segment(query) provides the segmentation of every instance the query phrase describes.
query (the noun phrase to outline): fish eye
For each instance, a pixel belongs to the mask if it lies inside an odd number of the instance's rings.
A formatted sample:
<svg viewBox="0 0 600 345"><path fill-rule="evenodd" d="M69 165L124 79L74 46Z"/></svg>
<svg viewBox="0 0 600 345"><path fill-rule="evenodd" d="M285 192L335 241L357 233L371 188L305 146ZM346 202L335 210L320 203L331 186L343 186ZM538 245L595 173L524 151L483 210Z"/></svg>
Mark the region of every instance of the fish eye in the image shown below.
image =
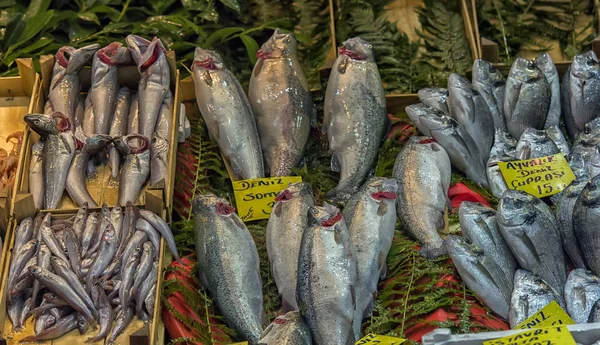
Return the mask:
<svg viewBox="0 0 600 345"><path fill-rule="evenodd" d="M284 39L284 43L289 43L291 42L291 38L290 36L286 36Z"/></svg>
<svg viewBox="0 0 600 345"><path fill-rule="evenodd" d="M368 49L372 49L374 47L370 44L367 45Z"/></svg>
<svg viewBox="0 0 600 345"><path fill-rule="evenodd" d="M587 61L587 65L589 66L593 66L595 65L595 61L591 59L588 59Z"/></svg>
<svg viewBox="0 0 600 345"><path fill-rule="evenodd" d="M38 125L40 121L38 120L34 120L34 124Z"/></svg>

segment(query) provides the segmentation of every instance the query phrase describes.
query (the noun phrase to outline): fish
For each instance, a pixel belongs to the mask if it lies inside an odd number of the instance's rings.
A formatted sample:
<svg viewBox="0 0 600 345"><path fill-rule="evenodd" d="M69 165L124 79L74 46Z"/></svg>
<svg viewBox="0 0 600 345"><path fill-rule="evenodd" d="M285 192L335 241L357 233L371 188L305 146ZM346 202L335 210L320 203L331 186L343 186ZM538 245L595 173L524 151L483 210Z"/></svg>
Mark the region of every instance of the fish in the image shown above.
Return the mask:
<svg viewBox="0 0 600 345"><path fill-rule="evenodd" d="M36 255L36 260L35 264L46 269L50 269L51 265L51 260L52 254L51 252L45 243L40 243L38 247L38 251ZM41 289L41 285L39 281L35 280L33 285L32 298L33 302L37 302L38 298L37 297ZM24 267L28 267L27 265Z"/></svg>
<svg viewBox="0 0 600 345"><path fill-rule="evenodd" d="M146 210L139 210L139 215L151 224L162 236L167 244L167 246L177 261L183 264L178 253L173 234L170 228L163 219L154 213L150 211Z"/></svg>
<svg viewBox="0 0 600 345"><path fill-rule="evenodd" d="M70 288L75 292L84 303L86 307L90 310L93 315L96 315L96 311L95 306L92 300L86 291L86 289L82 283L77 275L73 272L68 263L54 256L51 260L52 267L55 273L69 283Z"/></svg>
<svg viewBox="0 0 600 345"><path fill-rule="evenodd" d="M174 105L174 101L172 92L169 89L159 110L159 113L155 129L155 133L166 140L170 140L172 123L172 116Z"/></svg>
<svg viewBox="0 0 600 345"><path fill-rule="evenodd" d="M88 64L95 54L101 47L99 44L90 44L83 47L76 49L72 52L70 57L68 66L66 68L66 74L74 73L82 69L86 65Z"/></svg>
<svg viewBox="0 0 600 345"><path fill-rule="evenodd" d="M113 259L117 249L116 237L115 230L112 224L109 224L101 238L101 244L99 249L99 253L89 270L86 279L86 290L89 294L94 287L94 281L98 279Z"/></svg>
<svg viewBox="0 0 600 345"><path fill-rule="evenodd" d="M392 175L398 182L397 214L405 229L411 237L417 240L421 245L421 254L428 259L432 259L446 253L442 239L437 231L444 228L444 216L445 208L448 204L447 194L451 176L451 164L447 153L438 143L426 137L411 137L396 158Z"/></svg>
<svg viewBox="0 0 600 345"><path fill-rule="evenodd" d="M44 142L41 139L32 145L31 152L31 156L29 168L29 189L33 197L35 209L43 209L44 207L45 195L43 167L43 160Z"/></svg>
<svg viewBox="0 0 600 345"><path fill-rule="evenodd" d="M494 140L494 119L490 110L484 98L473 86L466 77L453 73L448 77L448 88L450 100L450 116L458 121L466 130L473 140L480 154L481 159L486 163L490 153Z"/></svg>
<svg viewBox="0 0 600 345"><path fill-rule="evenodd" d="M61 200L66 186L67 175L75 154L75 138L71 130L71 119L59 113L53 113L51 116L60 118L60 130L58 135L48 135L45 139L45 143L43 153L43 163L45 194L44 206L48 209L56 209Z"/></svg>
<svg viewBox="0 0 600 345"><path fill-rule="evenodd" d="M169 141L160 136L156 133L153 133L150 145L151 162L150 177L150 185L155 185L162 181L166 184L168 184L169 173L170 169L169 158L169 152L170 148Z"/></svg>
<svg viewBox="0 0 600 345"><path fill-rule="evenodd" d="M596 55L592 50L576 55L567 73L563 79L562 102L567 103L563 107L566 128L570 137L574 138L576 134L583 131L586 123L594 119L600 111L600 84L600 65Z"/></svg>
<svg viewBox="0 0 600 345"><path fill-rule="evenodd" d="M131 134L114 140L117 147L125 157L125 161L122 168L119 187L119 192L118 205L124 205L128 202L136 202L143 187L150 174L150 147L148 138L139 134Z"/></svg>
<svg viewBox="0 0 600 345"><path fill-rule="evenodd" d="M107 345L111 345L114 344L117 338L127 327L130 323L133 318L134 314L134 309L130 306L128 307L123 307L116 315L115 324L107 341L106 342Z"/></svg>
<svg viewBox="0 0 600 345"><path fill-rule="evenodd" d="M589 175L584 159L582 155L578 153L572 153L567 157L567 161L574 174L577 179L589 180L590 179Z"/></svg>
<svg viewBox="0 0 600 345"><path fill-rule="evenodd" d="M82 206L85 202L91 207L98 207L98 205L90 194L87 185L87 180L86 171L88 167L89 157L99 152L106 147L112 142L112 138L108 135L96 134L92 136L85 138L83 142L77 139L76 142L76 151L74 155L73 160L69 168L65 186L68 193L71 198L77 205Z"/></svg>
<svg viewBox="0 0 600 345"><path fill-rule="evenodd" d="M560 153L560 151L554 142L549 137L545 130L540 130L533 128L527 128L522 134L517 144L516 151L516 158L522 160L530 159L553 155Z"/></svg>
<svg viewBox="0 0 600 345"><path fill-rule="evenodd" d="M19 295L13 300L7 299L7 303L8 305L7 310L7 314L11 322L12 326L12 332L19 332L25 327L21 322L21 312L24 306L25 301L23 295Z"/></svg>
<svg viewBox="0 0 600 345"><path fill-rule="evenodd" d="M257 345L312 345L311 332L298 311L290 311L283 315L278 316L262 333Z"/></svg>
<svg viewBox="0 0 600 345"><path fill-rule="evenodd" d="M144 300L144 305L145 305L149 315L149 319L148 321L152 322L154 317L155 304L156 298L156 284L153 284L149 292Z"/></svg>
<svg viewBox="0 0 600 345"><path fill-rule="evenodd" d="M100 221L100 213L96 212L92 212L87 219L81 238L81 254L83 258L90 247L96 229L99 225Z"/></svg>
<svg viewBox="0 0 600 345"><path fill-rule="evenodd" d="M81 258L81 254L80 243L78 238L74 231L70 229L66 229L62 232L64 233L64 238L67 249L67 255L70 261L69 262L73 272L77 274L78 278L82 279L82 275L80 274Z"/></svg>
<svg viewBox="0 0 600 345"><path fill-rule="evenodd" d="M117 257L121 255L126 247L128 243L135 231L137 214L137 209L132 202L127 202L126 204L121 227L119 235L119 246L117 252Z"/></svg>
<svg viewBox="0 0 600 345"><path fill-rule="evenodd" d="M161 41L155 37L150 41L135 35L128 35L125 39L133 59L137 65L140 76L138 88L139 134L149 138L155 129L160 109L167 94L170 90L171 80L170 70L165 53L166 50Z"/></svg>
<svg viewBox="0 0 600 345"><path fill-rule="evenodd" d="M297 56L297 42L293 33L283 33L277 28L269 39L261 46L256 55L258 59L252 71L248 94L248 99L255 117L263 156L271 177L282 176L289 176L293 168L298 165L303 155L310 131L311 124L316 124L316 108L313 102L307 81ZM251 135L255 134L250 126Z"/></svg>
<svg viewBox="0 0 600 345"><path fill-rule="evenodd" d="M113 312L111 304L109 302L105 292L103 288L99 286L96 286L97 292L99 297L97 305L99 317L100 330L96 336L88 338L84 343L91 343L95 342L100 341L108 336L112 326L113 316Z"/></svg>
<svg viewBox="0 0 600 345"><path fill-rule="evenodd" d="M503 196L499 204L497 214L498 225L504 238L521 267L544 279L558 294L562 295L563 287L567 276L565 259L562 249L562 243L556 220L548 206L538 199L522 191L508 189Z"/></svg>
<svg viewBox="0 0 600 345"><path fill-rule="evenodd" d="M78 324L77 319L77 313L73 313L65 317L55 321L53 325L45 329L38 334L28 336L20 340L21 343L26 342L37 342L51 340L56 339L76 328Z"/></svg>
<svg viewBox="0 0 600 345"><path fill-rule="evenodd" d="M477 59L473 62L472 71L472 83L473 87L481 96L487 105L493 118L495 133L508 131L504 114L504 108L503 104L505 91L506 82L501 72L500 72L489 62L481 59Z"/></svg>
<svg viewBox="0 0 600 345"><path fill-rule="evenodd" d="M196 249L198 260L198 272L201 284L211 295L215 304L226 322L242 338L252 344L256 344L266 323L266 316L263 306L263 297L258 254L254 241L244 224L227 201L210 194L197 196L193 201L193 212L195 221L196 243Z"/></svg>
<svg viewBox="0 0 600 345"><path fill-rule="evenodd" d="M131 102L129 112L127 117L128 121L127 126L127 134L139 134L139 100L137 92L133 92L131 96Z"/></svg>
<svg viewBox="0 0 600 345"><path fill-rule="evenodd" d="M312 331L313 341L318 344L352 344L356 341L353 326L353 322L356 306L356 290L357 260L349 232L341 212L334 206L324 203L323 207L313 206L309 212L309 227L304 231L298 263L298 274L297 297L300 313Z"/></svg>
<svg viewBox="0 0 600 345"><path fill-rule="evenodd" d="M561 234L562 243L565 250L574 266L578 268L586 268L585 263L574 232L573 222L574 210L576 202L587 183L587 179L583 179L577 178L559 194L557 195L555 211L557 220Z"/></svg>
<svg viewBox="0 0 600 345"><path fill-rule="evenodd" d="M152 269L152 263L156 255L154 247L155 248L151 242L144 243L139 265L135 273L132 287L131 291L138 291L141 287L141 285L144 281L148 274L150 274Z"/></svg>
<svg viewBox="0 0 600 345"><path fill-rule="evenodd" d="M308 226L308 211L315 203L311 184L304 182L291 184L276 196L274 205L266 227L266 242L267 254L274 280L282 297L282 306L284 311L298 310L296 299L297 273L298 258L303 232Z"/></svg>
<svg viewBox="0 0 600 345"><path fill-rule="evenodd" d="M421 117L421 122L430 129L433 138L447 153L453 165L458 169L466 174L469 179L482 186L487 188L487 177L485 171L485 165L473 140L461 124L452 118L448 117L439 117L426 115Z"/></svg>
<svg viewBox="0 0 600 345"><path fill-rule="evenodd" d="M479 299L495 313L504 319L508 319L510 306L511 294L513 287L513 282L507 278L503 269L499 264L495 262L494 258L488 255L479 247L466 238L460 236L448 235L444 241L446 249L452 261L465 285L476 294Z"/></svg>
<svg viewBox="0 0 600 345"><path fill-rule="evenodd" d="M392 178L374 177L368 180L355 195L353 195L344 208L343 215L350 234L350 240L355 249L357 269L355 288L356 310L353 321L355 338L360 340L362 320L370 315L374 307L374 299L377 293L378 282L385 278L387 270L386 259L391 247L395 232L396 224L396 202L398 194L398 181Z"/></svg>
<svg viewBox="0 0 600 345"><path fill-rule="evenodd" d="M126 87L121 87L116 96L115 109L108 133L110 137L114 138L127 135L127 117L129 112L131 99L131 91ZM111 169L111 179L114 181L118 180L118 176L120 171L121 161L121 156L115 146L111 145L109 149L109 161Z"/></svg>
<svg viewBox="0 0 600 345"><path fill-rule="evenodd" d="M73 225L73 230L76 236L78 241L81 242L81 237L87 221L88 215L89 206L88 204L84 202L79 209L76 215Z"/></svg>
<svg viewBox="0 0 600 345"><path fill-rule="evenodd" d="M34 226L32 217L28 217L23 219L19 225L14 232L15 239L14 240L12 252L15 253L19 251L22 247L24 245L32 239L35 238L37 239L37 236L34 236Z"/></svg>
<svg viewBox="0 0 600 345"><path fill-rule="evenodd" d="M425 88L418 90L418 96L421 103L430 107L436 109L440 111L446 115L450 115L449 105L448 102L449 94L448 89L435 87L433 88Z"/></svg>
<svg viewBox="0 0 600 345"><path fill-rule="evenodd" d="M509 323L511 328L515 328L518 325L553 301L556 301L559 305L564 306L564 301L560 295L546 282L538 276L524 269L518 269L515 274L514 279L514 288L510 302Z"/></svg>
<svg viewBox="0 0 600 345"><path fill-rule="evenodd" d="M244 180L265 177L262 149L257 127L257 122L248 98L236 77L225 65L221 57L217 52L196 47L193 66L196 101L211 137L217 144L222 154L229 162L236 178ZM303 114L298 114L302 120Z"/></svg>
<svg viewBox="0 0 600 345"><path fill-rule="evenodd" d="M332 154L331 167L333 171L340 172L340 180L337 186L327 194L329 198L344 201L350 198L358 189L367 177L378 156L378 148L383 138L387 121L385 94L375 59L372 45L358 36L345 41L338 50L339 55L335 62L327 84L324 107L323 133L327 135L329 150Z"/></svg>
<svg viewBox="0 0 600 345"><path fill-rule="evenodd" d="M85 101L87 96L80 94L77 99L77 102L74 116L73 120L73 124L75 128L82 126L82 123L84 118L85 108ZM49 112L52 113L53 111Z"/></svg>
<svg viewBox="0 0 600 345"><path fill-rule="evenodd" d="M13 251L14 255L11 259L11 262L8 274L8 279L7 286L12 287L17 281L19 274L26 266L28 262L36 253L38 246L38 239L32 239L26 243L21 246L18 250Z"/></svg>
<svg viewBox="0 0 600 345"><path fill-rule="evenodd" d="M136 315L141 315L143 311L143 305L146 305L148 312L152 315L154 315L154 311L149 309L149 305L146 301L151 294L151 291L156 289L156 285L158 269L158 261L154 261L152 265L152 269L146 277L142 283L140 289L136 293L135 297L136 303ZM146 298L143 297L146 296Z"/></svg>
<svg viewBox="0 0 600 345"><path fill-rule="evenodd" d="M555 65L551 57L547 52L539 55L534 59L534 63L537 68L542 71L550 87L551 93L551 99L546 122L544 128L547 129L550 127L557 127L560 125L561 107L560 85L558 73Z"/></svg>
<svg viewBox="0 0 600 345"><path fill-rule="evenodd" d="M517 58L513 63L510 70L505 87L504 108L504 113L509 133L515 138L519 138L523 132L527 128L543 129L548 115L552 95L550 85L546 79L543 72L531 61L523 58Z"/></svg>
<svg viewBox="0 0 600 345"><path fill-rule="evenodd" d="M125 64L131 61L131 55L128 49L119 42L113 42L95 53L92 63L92 75L91 86L89 90L90 98L93 106L94 120L94 133L108 135L113 121L119 88L117 77L118 67L121 64Z"/></svg>
<svg viewBox="0 0 600 345"><path fill-rule="evenodd" d="M508 132L504 132L496 129L494 139L494 143L490 152L490 157L503 153L512 156L516 156L516 148L517 142Z"/></svg>
<svg viewBox="0 0 600 345"><path fill-rule="evenodd" d="M489 189L496 198L501 198L504 193L508 188L499 166L498 162L509 162L515 159L503 152L495 155L491 155L487 163L486 172Z"/></svg>
<svg viewBox="0 0 600 345"><path fill-rule="evenodd" d="M70 73L66 72L76 48L68 46L60 47L55 55L55 60L53 68L50 88L48 96L49 107L55 112L59 112L70 118L74 116L78 100L78 96L80 92L80 81L78 73L80 68L84 65L78 64L70 64L79 67L76 71L72 66Z"/></svg>
<svg viewBox="0 0 600 345"><path fill-rule="evenodd" d="M600 300L600 279L590 271L583 268L578 268L571 271L567 279L564 290L564 296L568 313L576 324L587 323L593 306L596 301Z"/></svg>
<svg viewBox="0 0 600 345"><path fill-rule="evenodd" d="M598 201L600 197L600 174L589 180L581 192L575 203L572 216L573 230L579 248L587 267L596 275L600 274L600 259L597 254L599 249L597 241L598 235L597 230L597 221L600 210Z"/></svg>
<svg viewBox="0 0 600 345"><path fill-rule="evenodd" d="M561 129L557 126L547 126L545 130L548 136L556 145L560 151L566 158L570 153L570 149L568 144Z"/></svg>
<svg viewBox="0 0 600 345"><path fill-rule="evenodd" d="M136 231L131 238L124 251L122 257L124 258L128 258L133 255L137 252L141 253L143 245L148 240L148 236L144 232L140 231Z"/></svg>
<svg viewBox="0 0 600 345"><path fill-rule="evenodd" d="M66 262L70 262L69 261L65 254L65 251L59 241L54 230L46 225L42 225L41 232L42 238L44 242L49 248L53 255L61 259Z"/></svg>
<svg viewBox="0 0 600 345"><path fill-rule="evenodd" d="M420 118L422 115L429 114L435 116L442 116L445 114L437 109L428 106L422 103L413 104L406 107L405 110L411 120L417 127L422 134L426 136L431 136L431 133L427 127L420 123Z"/></svg>
<svg viewBox="0 0 600 345"><path fill-rule="evenodd" d="M137 247L135 251L132 252L130 256L124 258L122 272L122 284L119 291L119 300L122 306L126 307L130 305L133 294L135 292L132 288L134 283L134 275L137 270L139 265L142 252L141 248Z"/></svg>
<svg viewBox="0 0 600 345"><path fill-rule="evenodd" d="M496 262L510 283L511 289L515 271L518 267L517 262L498 227L496 217L496 211L482 204L468 201L463 201L460 206L458 213L460 226L463 236L471 241L480 248L485 254L489 258Z"/></svg>

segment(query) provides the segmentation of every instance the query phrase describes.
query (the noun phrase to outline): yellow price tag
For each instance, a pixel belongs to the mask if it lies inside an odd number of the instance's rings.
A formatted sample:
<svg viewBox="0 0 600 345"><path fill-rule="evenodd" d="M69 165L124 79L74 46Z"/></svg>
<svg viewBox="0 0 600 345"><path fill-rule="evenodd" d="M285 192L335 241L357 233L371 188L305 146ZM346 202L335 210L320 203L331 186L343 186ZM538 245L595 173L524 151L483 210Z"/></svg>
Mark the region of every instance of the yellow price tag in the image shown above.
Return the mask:
<svg viewBox="0 0 600 345"><path fill-rule="evenodd" d="M376 345L374 344L383 345L398 345L404 343L405 339L395 337L378 335L370 333L354 344L357 345Z"/></svg>
<svg viewBox="0 0 600 345"><path fill-rule="evenodd" d="M560 306L557 302L553 300L543 308L527 319L519 324L513 329L525 329L540 328L552 326L568 325L575 324L575 323L569 316Z"/></svg>
<svg viewBox="0 0 600 345"><path fill-rule="evenodd" d="M231 345L248 345L248 342L246 341L242 342L234 343Z"/></svg>
<svg viewBox="0 0 600 345"><path fill-rule="evenodd" d="M483 345L520 345L524 344L531 345L576 345L576 342L566 326L553 326L553 327L534 329L529 330L513 335L493 340L483 342Z"/></svg>
<svg viewBox="0 0 600 345"><path fill-rule="evenodd" d="M512 189L521 190L539 198L556 194L566 188L575 178L575 177L563 154L557 154L555 155L526 160L520 160L498 163L501 172L507 184L508 188Z"/></svg>
<svg viewBox="0 0 600 345"><path fill-rule="evenodd" d="M275 198L279 192L287 188L290 183L295 183L302 182L302 178L298 176L285 176L287 177L263 178L236 181L232 182L239 217L244 221L249 221L261 219L268 219L275 201Z"/></svg>

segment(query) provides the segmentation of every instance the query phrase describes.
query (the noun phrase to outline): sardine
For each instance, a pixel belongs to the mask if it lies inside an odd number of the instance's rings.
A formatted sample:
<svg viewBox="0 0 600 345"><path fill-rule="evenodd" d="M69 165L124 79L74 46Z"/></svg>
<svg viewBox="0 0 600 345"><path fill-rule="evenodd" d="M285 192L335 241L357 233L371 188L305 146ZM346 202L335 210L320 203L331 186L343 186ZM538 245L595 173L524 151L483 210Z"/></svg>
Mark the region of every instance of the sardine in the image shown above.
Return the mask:
<svg viewBox="0 0 600 345"><path fill-rule="evenodd" d="M128 257L124 258L122 272L122 284L119 291L119 300L122 306L125 307L130 305L132 301L134 294L134 290L132 289L134 282L134 276L137 270L139 265L142 252L141 248L137 247L135 251Z"/></svg>
<svg viewBox="0 0 600 345"><path fill-rule="evenodd" d="M524 269L520 269L516 271L514 278L514 288L510 302L509 322L512 329L543 308L548 304L554 300L562 306L564 306L564 302L561 296L554 291L542 278Z"/></svg>
<svg viewBox="0 0 600 345"><path fill-rule="evenodd" d="M306 324L298 311L291 311L283 315L278 316L262 333L258 345L312 345L312 339L310 330Z"/></svg>
<svg viewBox="0 0 600 345"><path fill-rule="evenodd" d="M600 71L600 66L597 57L593 51L589 51L575 56L568 72L568 79L563 78L563 101L567 98L565 107L570 108L564 113L566 128L572 139L576 134L583 131L585 124L596 117L600 111Z"/></svg>
<svg viewBox="0 0 600 345"><path fill-rule="evenodd" d="M52 254L51 252L45 243L41 243L38 247L36 262L37 265L46 269L50 269L51 265L51 260ZM39 281L35 280L33 285L33 289L32 294L33 301L37 303L38 298L37 297L41 289L41 285Z"/></svg>
<svg viewBox="0 0 600 345"><path fill-rule="evenodd" d="M428 106L422 103L413 104L406 107L405 110L411 120L417 127L421 133L426 136L431 136L431 133L427 127L421 124L420 117L426 114L429 114L435 116L443 116L444 113L434 108Z"/></svg>
<svg viewBox="0 0 600 345"><path fill-rule="evenodd" d="M574 210L576 202L587 183L587 179L575 179L562 193L558 194L555 203L556 207L555 210L564 249L570 258L572 263L578 268L586 268L585 264L575 236L573 225L573 220Z"/></svg>
<svg viewBox="0 0 600 345"><path fill-rule="evenodd" d="M448 202L447 195L450 182L451 172L450 160L445 150L437 143L426 137L412 137L397 156L392 175L398 182L397 214L407 232L415 239L419 241L422 247L421 254L427 258L432 259L445 253L442 239L437 231L444 228L444 210Z"/></svg>
<svg viewBox="0 0 600 345"><path fill-rule="evenodd" d="M516 158L522 160L530 159L553 155L561 152L560 151L555 143L549 137L545 130L538 130L534 128L526 128L522 134L517 144L516 151Z"/></svg>
<svg viewBox="0 0 600 345"><path fill-rule="evenodd" d="M65 252L62 247L57 238L56 234L52 228L42 224L41 232L43 241L49 248L53 255L61 259L66 262L69 261L65 254Z"/></svg>
<svg viewBox="0 0 600 345"><path fill-rule="evenodd" d="M579 246L580 251L587 266L596 275L600 274L600 258L598 254L600 251L600 234L597 230L597 225L600 218L600 202L600 175L597 175L588 182L581 192L575 203L572 218L574 235Z"/></svg>
<svg viewBox="0 0 600 345"><path fill-rule="evenodd" d="M76 236L78 241L81 242L81 238L87 221L88 215L88 209L89 205L88 204L84 202L79 209L74 221L73 226L73 230Z"/></svg>
<svg viewBox="0 0 600 345"><path fill-rule="evenodd" d="M487 105L489 109L493 119L495 131L506 132L508 131L504 114L504 105L503 105L506 83L502 74L489 62L480 59L476 59L473 64L472 69L472 82L473 86L479 93Z"/></svg>
<svg viewBox="0 0 600 345"><path fill-rule="evenodd" d="M31 158L29 168L29 190L33 197L34 201L34 205L36 209L44 209L45 193L45 184L43 170L43 160L44 142L40 140L32 145Z"/></svg>
<svg viewBox="0 0 600 345"><path fill-rule="evenodd" d="M440 111L446 115L450 115L450 112L448 102L449 93L447 89L443 88L439 88L425 88L418 90L418 95L420 102L432 108L436 109Z"/></svg>
<svg viewBox="0 0 600 345"><path fill-rule="evenodd" d="M519 138L526 128L543 129L546 122L551 101L551 88L542 71L531 61L521 58L517 58L511 67L506 84L504 102L504 114L509 132L515 138Z"/></svg>
<svg viewBox="0 0 600 345"><path fill-rule="evenodd" d="M135 203L138 198L143 186L150 175L150 144L147 137L136 134L121 137L115 140L116 146L126 157L122 168L119 187L119 196L118 205L124 205L129 201ZM138 143L131 142L136 139Z"/></svg>
<svg viewBox="0 0 600 345"><path fill-rule="evenodd" d="M591 272L584 269L579 268L571 271L565 285L564 294L568 315L578 324L583 323L587 323L594 303L600 299L600 279Z"/></svg>
<svg viewBox="0 0 600 345"><path fill-rule="evenodd" d="M167 223L161 218L153 212L146 210L139 210L139 215L151 224L157 231L161 233L166 242L169 249L177 261L183 264L178 253L173 234Z"/></svg>
<svg viewBox="0 0 600 345"><path fill-rule="evenodd" d="M235 209L224 200L210 194L196 197L193 202L193 210L196 223L196 246L198 261L198 271L202 286L212 295L213 301L230 327L251 344L256 344L266 323L266 315L263 308L263 297L258 254L254 241L244 224L235 213Z"/></svg>
<svg viewBox="0 0 600 345"><path fill-rule="evenodd" d="M267 252L272 273L279 292L282 296L283 311L298 310L296 299L297 273L298 258L303 231L308 227L308 210L315 204L310 184L303 182L299 183L290 185L276 196L274 205L266 229L266 240Z"/></svg>
<svg viewBox="0 0 600 345"><path fill-rule="evenodd" d="M82 275L80 274L81 260L81 251L78 239L75 232L67 228L64 232L64 237L67 248L67 253L70 261L69 262L73 272L77 274L78 278L82 279Z"/></svg>
<svg viewBox="0 0 600 345"><path fill-rule="evenodd" d="M131 92L127 87L123 87L117 92L114 114L110 124L110 128L108 134L113 138L119 137L127 134L127 127L128 121L127 117L129 112L131 99ZM118 175L120 171L121 161L121 155L113 144L109 149L109 160L111 168L111 177L115 182L118 178Z"/></svg>

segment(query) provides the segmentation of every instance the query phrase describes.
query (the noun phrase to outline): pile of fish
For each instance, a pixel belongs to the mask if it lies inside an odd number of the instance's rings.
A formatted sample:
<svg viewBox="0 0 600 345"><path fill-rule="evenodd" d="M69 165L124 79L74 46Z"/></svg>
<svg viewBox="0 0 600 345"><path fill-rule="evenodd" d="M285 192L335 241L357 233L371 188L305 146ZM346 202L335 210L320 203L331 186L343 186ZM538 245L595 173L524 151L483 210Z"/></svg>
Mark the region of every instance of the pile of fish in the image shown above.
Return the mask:
<svg viewBox="0 0 600 345"><path fill-rule="evenodd" d="M362 320L372 313L378 282L386 276L386 258L391 247L395 229L398 185L395 179L372 177L350 199L342 212L332 205L315 206L312 189L306 182L292 184L278 194L266 230L267 253L275 282L282 297L283 310L286 314L277 318L263 331L267 321L264 313L258 253L251 235L232 207L225 200L210 194L197 197L193 203L196 226L196 246L201 284L210 294L225 320L240 336L251 344L352 344L361 337Z"/></svg>
<svg viewBox="0 0 600 345"><path fill-rule="evenodd" d="M20 150L23 137L23 131L19 131L12 133L6 138L6 142L13 145L12 149L8 152L4 149L0 148L0 190L12 187L16 178Z"/></svg>
<svg viewBox="0 0 600 345"><path fill-rule="evenodd" d="M40 213L34 218L25 218L14 232L14 242L7 280L7 313L13 325L13 333L21 332L30 316L34 318L35 334L19 340L23 343L55 339L77 328L81 335L88 334L87 342L103 341L107 337L107 344L112 344L127 327L135 315L145 322L152 321L155 305L161 235L165 240L175 258L179 260L170 228L160 217L149 211L137 208L129 201L124 210L119 206L110 209L104 204L100 212L89 212L86 204L73 216L66 218L54 218L51 213Z"/></svg>
<svg viewBox="0 0 600 345"><path fill-rule="evenodd" d="M96 178L96 165L109 163L111 170L111 181L120 181L118 205L125 205L128 201L135 202L148 178L151 185L168 179L168 166L173 96L170 90L170 70L161 41L156 37L151 41L132 34L126 37L127 47L116 41L101 49L98 43L77 49L66 46L60 48L56 54L48 98L43 114L30 114L24 117L27 124L42 137L33 145L29 173L29 186L37 209L54 209L58 207L65 189L73 201L81 207L85 202L91 207L98 207L87 187L88 178ZM117 76L119 69L133 63L137 64L140 75L137 92L119 84ZM91 86L86 95L82 94L79 71L91 61Z"/></svg>
<svg viewBox="0 0 600 345"><path fill-rule="evenodd" d="M265 176L265 163L270 176L287 176L301 162L311 127L316 125L316 110L296 52L296 39L292 33L282 33L278 28L257 53L257 61L252 74L247 97L234 75L227 69L217 52L196 48L193 65L196 100L209 131L211 137L218 145L222 154L227 159L236 178L241 179L251 179ZM327 195L337 201L347 201L366 180L373 168L384 133L387 120L385 94L371 46L368 42L356 37L343 43L329 79L325 96L325 112L322 130L327 136L332 157L331 169L340 173L340 184Z"/></svg>

